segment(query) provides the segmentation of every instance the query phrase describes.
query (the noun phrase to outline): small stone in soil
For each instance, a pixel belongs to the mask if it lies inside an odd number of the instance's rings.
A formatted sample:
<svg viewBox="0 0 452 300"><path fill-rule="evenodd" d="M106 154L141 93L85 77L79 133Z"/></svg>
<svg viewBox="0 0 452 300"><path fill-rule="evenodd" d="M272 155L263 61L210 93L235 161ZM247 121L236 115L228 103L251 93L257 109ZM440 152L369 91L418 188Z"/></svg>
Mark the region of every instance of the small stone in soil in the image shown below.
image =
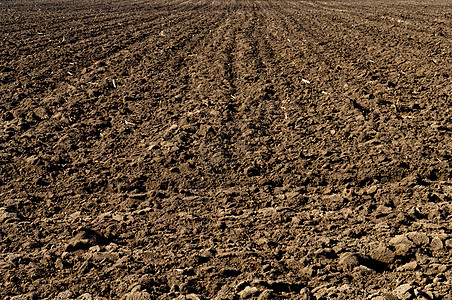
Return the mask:
<svg viewBox="0 0 452 300"><path fill-rule="evenodd" d="M413 271L417 269L418 267L418 265L416 261L411 261L397 268L397 271Z"/></svg>
<svg viewBox="0 0 452 300"><path fill-rule="evenodd" d="M254 297L259 293L259 291L257 287L253 287L247 286L246 288L239 293L241 299L245 299L249 298Z"/></svg>
<svg viewBox="0 0 452 300"><path fill-rule="evenodd" d="M414 291L413 287L409 284L402 284L395 289L393 290L393 294L402 300L406 300L413 299L414 295Z"/></svg>

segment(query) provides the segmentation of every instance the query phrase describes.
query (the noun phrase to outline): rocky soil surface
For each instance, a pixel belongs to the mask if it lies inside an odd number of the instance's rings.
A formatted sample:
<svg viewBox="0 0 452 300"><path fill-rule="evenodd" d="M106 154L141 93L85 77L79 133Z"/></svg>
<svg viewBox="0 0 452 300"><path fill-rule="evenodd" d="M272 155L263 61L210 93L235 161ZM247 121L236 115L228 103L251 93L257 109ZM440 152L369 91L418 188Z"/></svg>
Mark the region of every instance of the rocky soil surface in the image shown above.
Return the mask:
<svg viewBox="0 0 452 300"><path fill-rule="evenodd" d="M452 299L452 3L448 0L417 1L297 0L100 0L8 0L0 2L0 299L144 299L370 299L375 300Z"/></svg>

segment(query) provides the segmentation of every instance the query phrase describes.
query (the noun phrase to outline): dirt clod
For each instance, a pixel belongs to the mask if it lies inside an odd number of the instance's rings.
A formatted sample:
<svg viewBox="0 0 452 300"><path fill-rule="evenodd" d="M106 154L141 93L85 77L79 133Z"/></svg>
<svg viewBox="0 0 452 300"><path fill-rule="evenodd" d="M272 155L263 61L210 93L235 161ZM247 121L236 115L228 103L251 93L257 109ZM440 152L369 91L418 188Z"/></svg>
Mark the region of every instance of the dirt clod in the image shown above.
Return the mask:
<svg viewBox="0 0 452 300"><path fill-rule="evenodd" d="M40 1L7 0L0 3L0 299L157 299L311 299L450 298L452 247L452 151L451 139L452 7L450 1L331 0L327 1L251 0L115 0ZM403 291L401 283L412 285Z"/></svg>

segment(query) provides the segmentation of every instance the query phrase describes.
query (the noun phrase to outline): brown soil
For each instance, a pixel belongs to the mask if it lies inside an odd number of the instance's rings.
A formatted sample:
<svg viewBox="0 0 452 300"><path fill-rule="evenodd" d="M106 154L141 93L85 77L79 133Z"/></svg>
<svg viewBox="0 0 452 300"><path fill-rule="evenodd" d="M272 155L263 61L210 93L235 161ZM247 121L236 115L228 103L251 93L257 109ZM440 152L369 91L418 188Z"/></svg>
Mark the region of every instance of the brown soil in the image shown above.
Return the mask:
<svg viewBox="0 0 452 300"><path fill-rule="evenodd" d="M0 2L0 298L10 299L214 299L452 299L452 138L452 3L447 0L420 1L214 0L130 0L126 1L8 0Z"/></svg>

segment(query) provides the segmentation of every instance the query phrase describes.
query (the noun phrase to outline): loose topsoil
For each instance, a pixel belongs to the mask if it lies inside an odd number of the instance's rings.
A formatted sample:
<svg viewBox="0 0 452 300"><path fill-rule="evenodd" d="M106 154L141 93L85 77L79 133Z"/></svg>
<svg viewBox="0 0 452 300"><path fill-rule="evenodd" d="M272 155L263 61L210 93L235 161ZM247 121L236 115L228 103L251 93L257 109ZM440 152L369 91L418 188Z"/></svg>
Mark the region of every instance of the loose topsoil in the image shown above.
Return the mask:
<svg viewBox="0 0 452 300"><path fill-rule="evenodd" d="M0 295L1 299L216 299L452 299L452 138L452 3L448 0L417 1L217 0L30 0L0 1Z"/></svg>

